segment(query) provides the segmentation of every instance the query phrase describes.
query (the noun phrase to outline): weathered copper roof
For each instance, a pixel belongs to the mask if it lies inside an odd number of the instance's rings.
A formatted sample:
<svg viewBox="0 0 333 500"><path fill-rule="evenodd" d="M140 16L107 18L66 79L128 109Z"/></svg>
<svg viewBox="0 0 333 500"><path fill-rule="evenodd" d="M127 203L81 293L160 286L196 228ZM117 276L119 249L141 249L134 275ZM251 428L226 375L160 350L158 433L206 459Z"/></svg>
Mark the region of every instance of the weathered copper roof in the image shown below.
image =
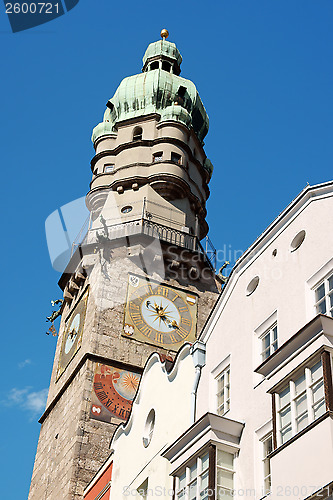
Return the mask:
<svg viewBox="0 0 333 500"><path fill-rule="evenodd" d="M108 102L108 108L105 112L103 122L96 126L93 131L92 140L115 131L118 122L154 113L160 114L161 121L175 121L180 122L188 128L193 129L201 143L208 132L209 122L208 116L193 82L163 69L149 69L145 72L125 78L120 84L114 95ZM162 40L149 45L143 58L144 64L151 58L155 59L159 56L162 61L165 57L173 59L179 65L181 61L181 56L174 43Z"/></svg>

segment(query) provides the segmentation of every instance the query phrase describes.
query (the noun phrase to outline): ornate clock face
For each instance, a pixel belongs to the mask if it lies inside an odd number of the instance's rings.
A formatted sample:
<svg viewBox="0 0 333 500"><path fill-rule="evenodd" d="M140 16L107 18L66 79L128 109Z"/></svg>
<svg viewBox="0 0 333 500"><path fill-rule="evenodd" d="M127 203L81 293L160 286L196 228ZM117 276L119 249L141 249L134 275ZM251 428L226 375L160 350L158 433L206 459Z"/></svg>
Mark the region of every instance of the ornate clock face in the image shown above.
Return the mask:
<svg viewBox="0 0 333 500"><path fill-rule="evenodd" d="M191 294L163 285L147 281L134 275L130 275L127 301L125 314L124 335L149 343L155 344L169 349L176 350L186 341L192 342L195 341L197 297Z"/></svg>
<svg viewBox="0 0 333 500"><path fill-rule="evenodd" d="M81 344L83 328L84 324L88 294L88 289L78 303L67 320L63 337L58 367L57 378L62 374L71 360L78 350Z"/></svg>

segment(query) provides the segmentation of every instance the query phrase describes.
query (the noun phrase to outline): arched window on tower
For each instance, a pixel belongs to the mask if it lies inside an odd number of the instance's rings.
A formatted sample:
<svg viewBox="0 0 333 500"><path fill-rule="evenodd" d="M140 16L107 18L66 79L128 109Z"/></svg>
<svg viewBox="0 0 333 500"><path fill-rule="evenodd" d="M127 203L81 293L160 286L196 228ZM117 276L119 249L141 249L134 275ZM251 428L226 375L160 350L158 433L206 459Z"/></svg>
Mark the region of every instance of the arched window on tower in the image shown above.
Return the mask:
<svg viewBox="0 0 333 500"><path fill-rule="evenodd" d="M162 64L162 70L169 72L171 71L171 63L167 62L168 61L163 61Z"/></svg>
<svg viewBox="0 0 333 500"><path fill-rule="evenodd" d="M151 63L150 66L150 70L154 70L159 68L159 61L155 61Z"/></svg>
<svg viewBox="0 0 333 500"><path fill-rule="evenodd" d="M142 137L143 131L141 127L135 127L134 131L133 132L133 141L138 141L142 140Z"/></svg>

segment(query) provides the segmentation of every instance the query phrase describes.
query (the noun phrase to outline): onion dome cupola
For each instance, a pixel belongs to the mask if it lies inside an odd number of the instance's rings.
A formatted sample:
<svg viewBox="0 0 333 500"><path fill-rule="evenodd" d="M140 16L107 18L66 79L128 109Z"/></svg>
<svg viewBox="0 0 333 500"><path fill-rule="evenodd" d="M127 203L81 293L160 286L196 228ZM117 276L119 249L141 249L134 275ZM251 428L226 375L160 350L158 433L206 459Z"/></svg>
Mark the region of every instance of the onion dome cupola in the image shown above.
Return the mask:
<svg viewBox="0 0 333 500"><path fill-rule="evenodd" d="M91 163L93 175L90 192L87 197L87 205L95 217L108 189L116 192L117 204L122 208L124 196L140 206L141 200L145 199L145 206L150 203L161 208L160 219L166 221L168 226L193 235L200 240L209 232L206 220L206 202L209 196L208 184L211 177L213 168L204 151L204 140L209 128L208 116L195 86L193 82L180 76L181 55L175 44L166 40L168 33L165 29L161 31L162 39L149 45L143 57L143 68L141 73L123 79L112 98L108 100L103 121L94 128L92 138L96 153ZM138 215L133 209L130 217Z"/></svg>
<svg viewBox="0 0 333 500"><path fill-rule="evenodd" d="M162 40L151 43L144 54L142 73L125 78L120 84L114 95L108 102L103 122L94 128L92 138L93 142L103 135L113 132L121 121L153 113L158 113L162 121L171 119L183 123L186 127L193 128L201 144L208 131L209 125L208 116L195 86L191 81L179 76L182 59L181 55L175 44L166 40L167 30L161 30Z"/></svg>

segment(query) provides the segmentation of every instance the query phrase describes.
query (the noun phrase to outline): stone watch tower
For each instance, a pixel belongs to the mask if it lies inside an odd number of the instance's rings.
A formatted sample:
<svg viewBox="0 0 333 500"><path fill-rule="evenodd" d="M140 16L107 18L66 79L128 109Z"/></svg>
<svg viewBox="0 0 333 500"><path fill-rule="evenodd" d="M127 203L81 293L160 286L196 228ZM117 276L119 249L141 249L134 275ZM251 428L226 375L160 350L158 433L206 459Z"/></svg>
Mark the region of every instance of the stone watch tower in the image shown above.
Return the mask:
<svg viewBox="0 0 333 500"><path fill-rule="evenodd" d="M108 456L110 440L117 425L128 417L144 364L151 353L158 351L166 363L171 362L182 343L194 341L216 300L219 287L210 253L204 250L199 241L207 236L206 209L212 166L203 149L203 140L208 131L208 117L194 84L179 76L182 57L174 44L166 40L168 33L163 29L161 40L149 45L144 56L142 73L124 79L107 105L103 121L95 127L92 138L96 153L91 162L92 179L86 202L91 214L87 234L74 245L72 257L59 283L64 295L60 328L46 409L40 420L42 424L29 496L30 500L82 499L84 488Z"/></svg>

